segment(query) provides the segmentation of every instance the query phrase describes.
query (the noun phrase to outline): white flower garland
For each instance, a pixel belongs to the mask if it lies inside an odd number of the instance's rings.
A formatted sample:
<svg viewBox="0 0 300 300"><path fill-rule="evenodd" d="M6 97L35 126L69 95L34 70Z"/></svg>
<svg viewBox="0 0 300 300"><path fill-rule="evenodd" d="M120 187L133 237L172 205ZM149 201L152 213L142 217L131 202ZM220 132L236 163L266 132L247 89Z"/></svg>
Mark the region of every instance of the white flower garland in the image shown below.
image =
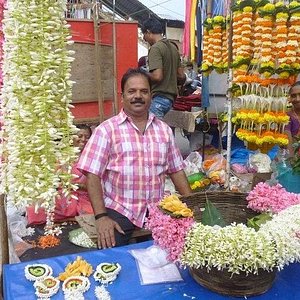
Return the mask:
<svg viewBox="0 0 300 300"><path fill-rule="evenodd" d="M293 262L300 261L300 205L294 205L280 212L269 221L261 226L257 233L253 228L249 228L243 224L234 224L222 228L218 226L211 227L199 223L194 225L192 229L188 232L184 249L180 259L181 263L194 268L205 267L209 270L214 267L220 270L225 269L232 273L238 274L242 271L257 274L259 269L270 270L276 268L281 269L286 265Z"/></svg>
<svg viewBox="0 0 300 300"><path fill-rule="evenodd" d="M11 201L20 207L32 204L41 205L49 212L53 211L58 187L62 187L64 195L70 195L75 186L71 182L71 165L76 157L76 150L72 145L71 140L76 131L70 111L71 105L71 91L73 83L70 79L71 75L71 66L73 51L67 50L67 45L72 43L67 23L64 18L65 0L54 1L50 0L10 0L7 4L3 28L5 36L3 73L4 79L2 105L4 117L4 126L2 155L5 160L0 171L0 192L7 194L7 200Z"/></svg>
<svg viewBox="0 0 300 300"><path fill-rule="evenodd" d="M101 286L97 286L95 289L95 293L96 299L101 300L111 300L111 298L110 294L107 290L102 284Z"/></svg>

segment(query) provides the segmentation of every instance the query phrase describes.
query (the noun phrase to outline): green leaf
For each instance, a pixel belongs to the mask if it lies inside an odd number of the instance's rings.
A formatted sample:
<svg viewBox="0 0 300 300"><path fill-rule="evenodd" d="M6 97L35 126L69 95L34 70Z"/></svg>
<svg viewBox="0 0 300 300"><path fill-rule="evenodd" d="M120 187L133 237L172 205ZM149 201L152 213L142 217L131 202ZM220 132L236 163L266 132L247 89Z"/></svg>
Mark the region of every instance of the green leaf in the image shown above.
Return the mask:
<svg viewBox="0 0 300 300"><path fill-rule="evenodd" d="M214 226L214 225L218 225L222 227L225 227L226 225L222 216L218 209L217 209L211 201L207 200L206 199L205 209L202 214L202 216L201 221L203 225Z"/></svg>
<svg viewBox="0 0 300 300"><path fill-rule="evenodd" d="M272 216L268 213L263 213L250 219L248 219L247 224L247 226L253 228L257 231L258 231L261 225L272 219Z"/></svg>

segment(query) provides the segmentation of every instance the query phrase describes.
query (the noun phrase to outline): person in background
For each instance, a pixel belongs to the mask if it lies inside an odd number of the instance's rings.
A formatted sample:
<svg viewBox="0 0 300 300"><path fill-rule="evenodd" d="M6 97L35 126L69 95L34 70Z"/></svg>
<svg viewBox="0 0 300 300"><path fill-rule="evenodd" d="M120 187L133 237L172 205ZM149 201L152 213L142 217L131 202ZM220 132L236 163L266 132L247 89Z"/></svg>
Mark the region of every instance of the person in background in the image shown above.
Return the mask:
<svg viewBox="0 0 300 300"><path fill-rule="evenodd" d="M123 108L119 114L103 122L95 129L80 158L78 165L79 170L87 176L87 187L94 211L98 236L98 248L104 248L123 245L127 244L135 227L143 227L149 203L157 202L163 198L164 194L165 176L169 175L179 193L187 196L191 191L184 170L184 163L180 152L175 143L171 128L149 111L151 100L151 79L145 71L138 68L128 70L122 77L121 84Z"/></svg>
<svg viewBox="0 0 300 300"><path fill-rule="evenodd" d="M289 91L289 100L292 105L292 109L288 112L290 119L289 123L286 127L285 130L289 138L289 142L288 149L291 157L292 155L293 157L294 151L292 145L295 141L296 138L300 138L300 81L296 81L291 87Z"/></svg>
<svg viewBox="0 0 300 300"><path fill-rule="evenodd" d="M183 67L181 65L180 55L175 45L163 36L163 29L162 25L157 19L150 18L144 22L141 28L145 41L149 43L151 47L150 47L148 55L148 63L149 73L152 83L152 102L149 110L157 116L157 117L162 119L168 111L172 108L173 102L177 96L178 92L177 85L184 83L186 78Z"/></svg>
<svg viewBox="0 0 300 300"><path fill-rule="evenodd" d="M77 184L79 188L73 193L78 199L76 207L76 215L89 214L93 214L93 209L88 195L86 183L86 176L78 170L77 165L77 161L72 168L72 173L78 176L74 179L74 183L78 183ZM79 129L76 136L73 141L74 146L78 147L80 152L78 160L87 142L92 135L92 131L90 127L84 124L75 126Z"/></svg>
<svg viewBox="0 0 300 300"><path fill-rule="evenodd" d="M71 202L62 195L60 195L56 200L56 205L55 209L54 216L55 221L60 221L80 215L85 214L92 214L93 210L88 194L86 184L86 178L77 168L77 160L72 167L72 173L77 176L72 181L78 185L78 190L73 191L73 195L77 197L77 200L72 199ZM92 133L91 128L86 125L79 125L75 126L79 129L73 140L73 145L79 149L79 155L80 155ZM46 216L44 208L39 208L36 212L34 206L30 206L26 208L26 213L28 224L42 224L46 222Z"/></svg>
<svg viewBox="0 0 300 300"><path fill-rule="evenodd" d="M140 68L145 71L149 70L148 69L147 64L147 56L143 56L139 58L138 63L138 68Z"/></svg>

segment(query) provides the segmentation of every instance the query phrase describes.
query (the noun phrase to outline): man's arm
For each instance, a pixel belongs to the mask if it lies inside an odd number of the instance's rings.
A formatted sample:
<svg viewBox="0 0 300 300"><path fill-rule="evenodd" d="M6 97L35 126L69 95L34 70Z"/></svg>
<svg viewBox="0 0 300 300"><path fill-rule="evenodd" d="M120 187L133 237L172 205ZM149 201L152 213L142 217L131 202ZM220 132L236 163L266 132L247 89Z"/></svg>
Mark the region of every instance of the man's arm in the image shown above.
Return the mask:
<svg viewBox="0 0 300 300"><path fill-rule="evenodd" d="M148 73L150 77L152 82L161 82L163 79L163 70L161 69L156 69Z"/></svg>
<svg viewBox="0 0 300 300"><path fill-rule="evenodd" d="M106 248L115 246L115 240L114 229L124 234L123 230L121 228L118 223L108 217L108 216L104 216L95 221L96 229L98 237L98 248ZM100 177L96 175L91 173L87 173L87 188L90 200L92 204L95 216L99 214L107 213L106 212L103 196L103 190Z"/></svg>
<svg viewBox="0 0 300 300"><path fill-rule="evenodd" d="M192 194L192 191L188 182L184 171L182 170L175 173L169 174L170 177L177 190L181 195L186 196Z"/></svg>

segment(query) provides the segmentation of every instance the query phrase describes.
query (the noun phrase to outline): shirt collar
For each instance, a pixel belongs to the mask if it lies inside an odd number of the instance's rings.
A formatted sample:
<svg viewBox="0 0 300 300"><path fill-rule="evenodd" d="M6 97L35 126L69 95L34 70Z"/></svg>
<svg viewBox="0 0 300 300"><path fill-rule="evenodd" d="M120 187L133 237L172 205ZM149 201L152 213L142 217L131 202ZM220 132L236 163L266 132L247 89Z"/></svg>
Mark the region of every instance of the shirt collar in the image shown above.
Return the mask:
<svg viewBox="0 0 300 300"><path fill-rule="evenodd" d="M123 107L117 117L117 120L118 124L121 124L125 122L126 120L131 121L132 119L125 113ZM147 123L147 125L148 123L147 128L150 123L151 123L157 118L153 113L149 112L149 115Z"/></svg>

